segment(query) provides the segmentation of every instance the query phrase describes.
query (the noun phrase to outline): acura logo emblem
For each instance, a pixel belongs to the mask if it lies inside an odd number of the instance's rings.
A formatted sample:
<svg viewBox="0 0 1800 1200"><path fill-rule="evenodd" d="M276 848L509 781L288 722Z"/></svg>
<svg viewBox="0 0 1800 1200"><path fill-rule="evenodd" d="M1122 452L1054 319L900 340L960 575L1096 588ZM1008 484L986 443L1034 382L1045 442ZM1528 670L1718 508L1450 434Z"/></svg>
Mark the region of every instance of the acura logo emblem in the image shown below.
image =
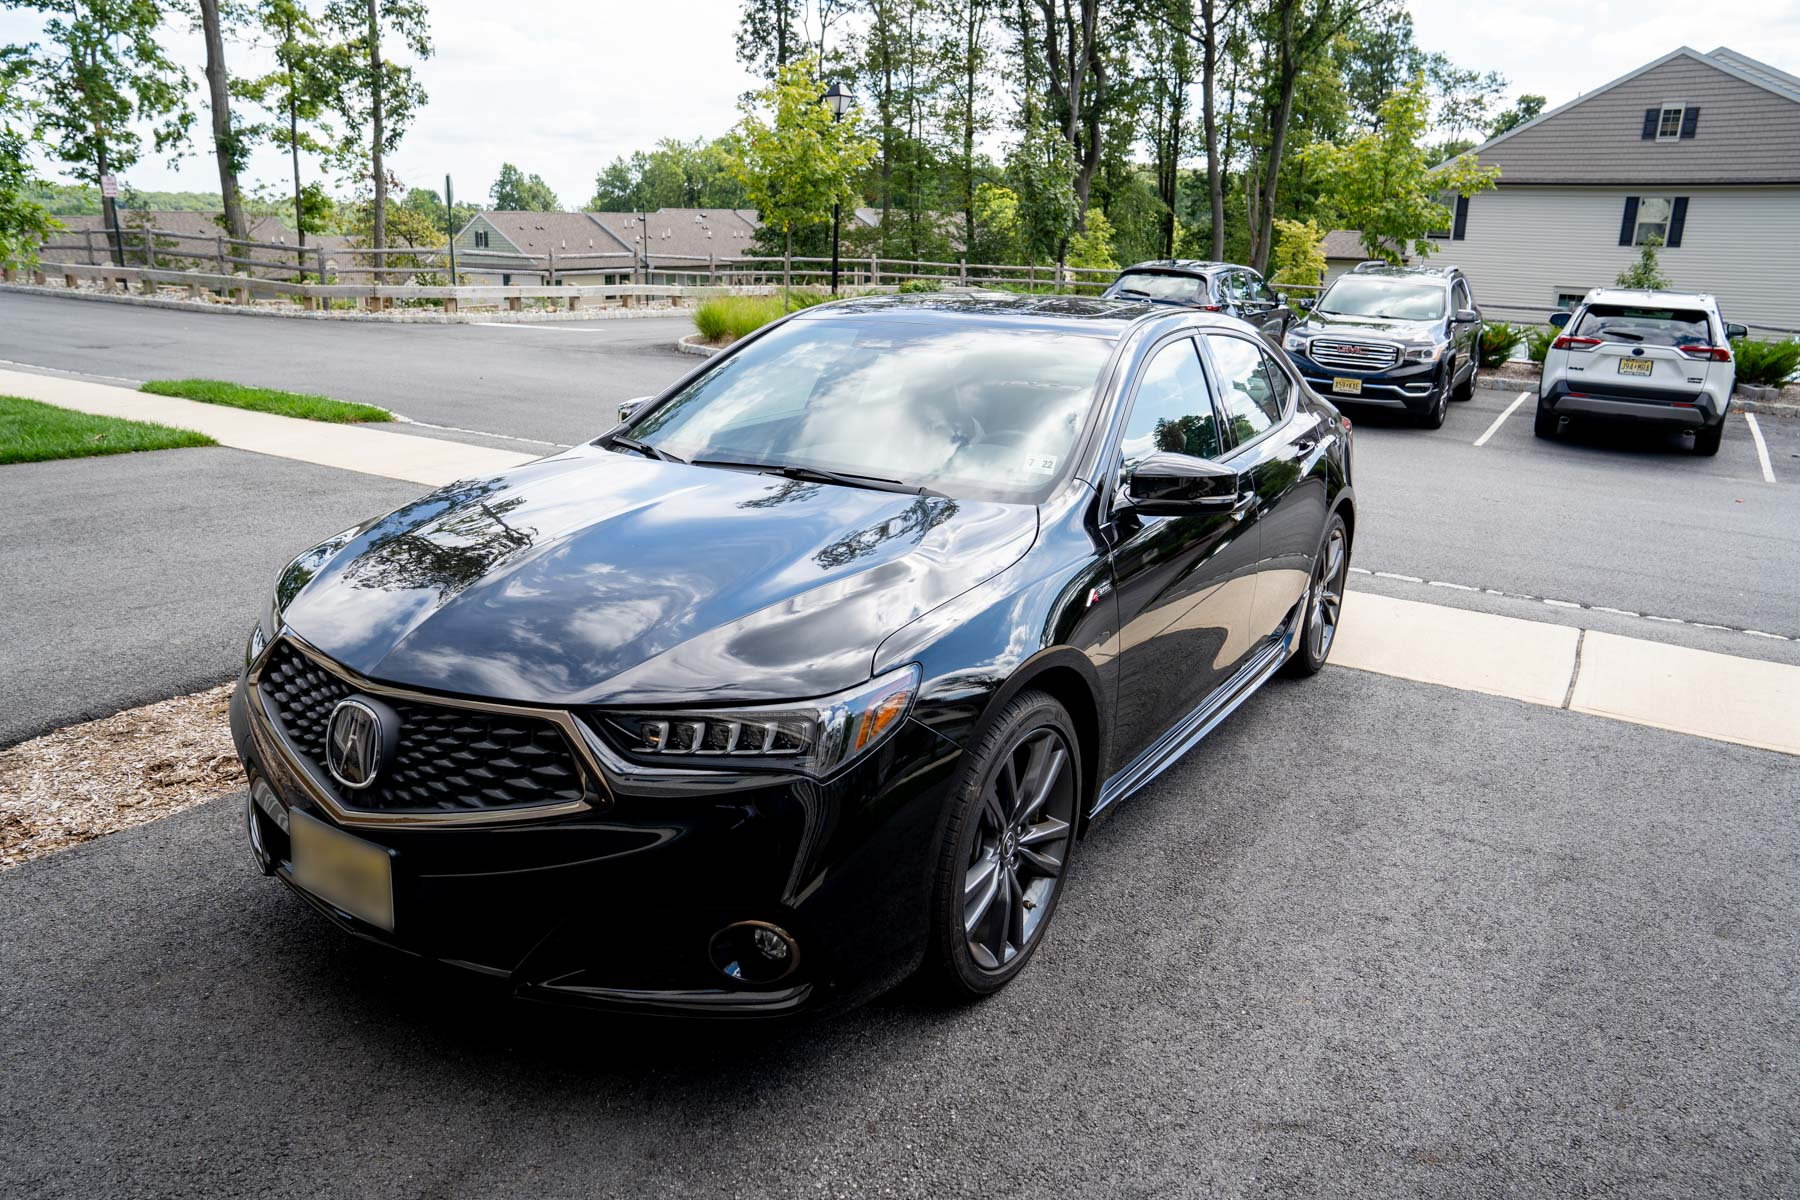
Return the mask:
<svg viewBox="0 0 1800 1200"><path fill-rule="evenodd" d="M365 702L355 699L346 699L339 702L331 713L326 730L326 764L332 776L340 783L352 789L364 789L374 782L381 768L386 735L380 715Z"/></svg>

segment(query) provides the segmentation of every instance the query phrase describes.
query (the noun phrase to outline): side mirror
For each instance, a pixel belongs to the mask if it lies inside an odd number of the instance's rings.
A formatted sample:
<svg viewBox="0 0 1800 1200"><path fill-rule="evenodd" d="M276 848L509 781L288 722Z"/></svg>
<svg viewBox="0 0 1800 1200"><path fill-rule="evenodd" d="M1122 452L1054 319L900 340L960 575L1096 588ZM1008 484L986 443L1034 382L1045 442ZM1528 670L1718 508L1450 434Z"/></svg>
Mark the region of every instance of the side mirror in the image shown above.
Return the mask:
<svg viewBox="0 0 1800 1200"><path fill-rule="evenodd" d="M1229 512L1237 508L1243 498L1241 477L1236 470L1208 460L1176 453L1160 452L1148 456L1127 472L1122 482L1118 508L1143 515L1186 515L1213 512Z"/></svg>
<svg viewBox="0 0 1800 1200"><path fill-rule="evenodd" d="M1727 341L1746 339L1749 335L1749 330L1745 325L1734 323L1725 323L1725 332Z"/></svg>
<svg viewBox="0 0 1800 1200"><path fill-rule="evenodd" d="M621 423L628 421L640 407L649 401L652 397L641 396L618 404L618 418Z"/></svg>
<svg viewBox="0 0 1800 1200"><path fill-rule="evenodd" d="M1559 311L1551 315L1548 322L1553 328L1560 329L1565 328L1571 317L1570 313L1566 311Z"/></svg>
<svg viewBox="0 0 1800 1200"><path fill-rule="evenodd" d="M1276 293L1276 299L1278 303L1284 306L1288 305L1290 302L1289 294L1284 291Z"/></svg>
<svg viewBox="0 0 1800 1200"><path fill-rule="evenodd" d="M1480 322L1480 313L1472 307L1456 310L1455 319L1458 323L1471 324Z"/></svg>

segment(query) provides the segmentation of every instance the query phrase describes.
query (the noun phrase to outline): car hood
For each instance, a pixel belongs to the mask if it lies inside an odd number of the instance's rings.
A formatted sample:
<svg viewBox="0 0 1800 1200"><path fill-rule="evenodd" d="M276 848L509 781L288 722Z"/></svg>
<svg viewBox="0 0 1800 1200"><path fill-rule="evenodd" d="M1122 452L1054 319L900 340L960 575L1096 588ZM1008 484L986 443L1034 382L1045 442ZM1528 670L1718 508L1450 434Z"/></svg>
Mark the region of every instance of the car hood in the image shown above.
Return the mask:
<svg viewBox="0 0 1800 1200"><path fill-rule="evenodd" d="M1036 538L1035 507L877 491L643 459L585 446L493 477L450 485L308 551L285 570L276 590L284 625L326 655L373 680L434 690L556 705L785 699L823 695L868 679L875 649L888 634L1016 562Z"/></svg>
<svg viewBox="0 0 1800 1200"><path fill-rule="evenodd" d="M1321 336L1328 337L1365 338L1395 342L1426 341L1441 336L1441 324L1437 321L1412 321L1370 317L1359 317L1331 314L1311 317L1291 331L1295 335L1308 338Z"/></svg>

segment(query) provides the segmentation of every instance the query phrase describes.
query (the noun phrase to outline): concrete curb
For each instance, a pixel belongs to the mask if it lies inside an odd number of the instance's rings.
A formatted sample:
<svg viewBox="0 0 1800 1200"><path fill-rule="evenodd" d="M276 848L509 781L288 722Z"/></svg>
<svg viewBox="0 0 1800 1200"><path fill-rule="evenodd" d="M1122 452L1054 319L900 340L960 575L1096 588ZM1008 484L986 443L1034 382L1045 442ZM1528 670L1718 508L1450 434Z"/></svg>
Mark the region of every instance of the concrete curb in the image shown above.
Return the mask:
<svg viewBox="0 0 1800 1200"><path fill-rule="evenodd" d="M0 284L0 292L73 298L78 300L211 314L303 320L403 324L540 324L650 318L685 314L691 310L672 306L578 310L574 312L515 313L502 310L450 314L428 310L391 310L378 313L358 311L310 311L154 296L99 293L49 285Z"/></svg>
<svg viewBox="0 0 1800 1200"><path fill-rule="evenodd" d="M674 349L682 353L702 357L711 357L720 353L722 347L714 347L705 345L700 342L701 335L697 333L688 335L673 342Z"/></svg>

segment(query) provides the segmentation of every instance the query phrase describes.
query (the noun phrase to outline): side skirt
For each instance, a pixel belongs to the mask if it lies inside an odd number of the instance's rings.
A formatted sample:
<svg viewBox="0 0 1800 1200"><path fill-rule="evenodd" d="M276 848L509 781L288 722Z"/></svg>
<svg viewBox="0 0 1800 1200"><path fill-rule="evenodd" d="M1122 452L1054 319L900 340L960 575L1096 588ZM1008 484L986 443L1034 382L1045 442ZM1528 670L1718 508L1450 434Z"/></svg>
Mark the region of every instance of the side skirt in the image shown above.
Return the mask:
<svg viewBox="0 0 1800 1200"><path fill-rule="evenodd" d="M1148 784L1206 737L1285 664L1299 645L1306 604L1304 596L1282 629L1249 662L1211 696L1101 786L1098 799L1089 815L1090 821L1120 801Z"/></svg>

